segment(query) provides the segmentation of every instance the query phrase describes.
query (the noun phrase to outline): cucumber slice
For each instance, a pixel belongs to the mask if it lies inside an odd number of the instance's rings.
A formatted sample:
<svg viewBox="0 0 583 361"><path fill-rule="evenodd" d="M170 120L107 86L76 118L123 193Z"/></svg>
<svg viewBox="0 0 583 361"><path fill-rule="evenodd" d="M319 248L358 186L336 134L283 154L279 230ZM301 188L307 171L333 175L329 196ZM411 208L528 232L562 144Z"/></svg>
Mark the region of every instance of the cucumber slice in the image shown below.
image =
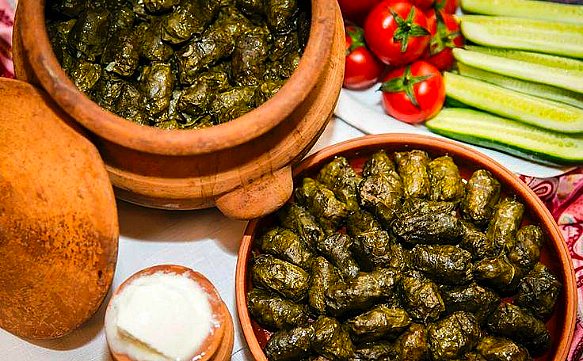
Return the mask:
<svg viewBox="0 0 583 361"><path fill-rule="evenodd" d="M583 137L571 136L557 133L481 112L468 109L444 109L435 117L426 123L427 128L436 133L458 140L511 154L528 159L544 163L561 164L583 164Z"/></svg>
<svg viewBox="0 0 583 361"><path fill-rule="evenodd" d="M464 12L498 16L507 16L545 20L570 23L579 24L583 24L583 7L578 5L564 4L540 1L524 0L461 0L461 6Z"/></svg>
<svg viewBox="0 0 583 361"><path fill-rule="evenodd" d="M462 63L458 63L458 70L461 75L488 82L505 88L532 95L568 104L583 109L583 94L578 93L563 89L543 84L536 83L505 76L468 66Z"/></svg>
<svg viewBox="0 0 583 361"><path fill-rule="evenodd" d="M558 132L569 133L583 133L583 110L575 107L511 90L468 77L446 72L444 76L447 96L466 104L504 117L514 119L535 126Z"/></svg>
<svg viewBox="0 0 583 361"><path fill-rule="evenodd" d="M495 17L475 15L461 16L461 30L466 39L478 44L496 47L527 50L578 58L583 58L583 25L517 18L505 17Z"/></svg>
<svg viewBox="0 0 583 361"><path fill-rule="evenodd" d="M471 45L466 45L464 49L471 51L517 60L540 65L561 69L574 70L583 72L583 61L554 55L545 54L522 51L518 50L486 47Z"/></svg>
<svg viewBox="0 0 583 361"><path fill-rule="evenodd" d="M458 61L467 65L499 74L558 87L574 91L579 93L583 93L583 70L556 67L551 65L539 64L511 58L504 58L486 53L466 50L459 48L453 49L454 56Z"/></svg>

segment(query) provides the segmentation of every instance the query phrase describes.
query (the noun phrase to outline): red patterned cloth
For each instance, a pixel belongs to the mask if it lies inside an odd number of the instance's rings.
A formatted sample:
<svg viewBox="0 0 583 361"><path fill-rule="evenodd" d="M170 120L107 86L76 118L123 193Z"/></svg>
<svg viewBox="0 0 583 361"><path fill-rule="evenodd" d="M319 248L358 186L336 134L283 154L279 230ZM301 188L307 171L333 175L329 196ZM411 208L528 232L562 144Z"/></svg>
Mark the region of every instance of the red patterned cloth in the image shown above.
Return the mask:
<svg viewBox="0 0 583 361"><path fill-rule="evenodd" d="M583 167L557 178L541 179L521 176L522 180L543 200L557 221L564 236L572 256L577 278L578 292L580 302L579 315L574 339L568 361L578 361L583 360L583 310ZM13 78L14 74L11 56L11 42L14 13L10 4L7 0L0 0L0 76Z"/></svg>

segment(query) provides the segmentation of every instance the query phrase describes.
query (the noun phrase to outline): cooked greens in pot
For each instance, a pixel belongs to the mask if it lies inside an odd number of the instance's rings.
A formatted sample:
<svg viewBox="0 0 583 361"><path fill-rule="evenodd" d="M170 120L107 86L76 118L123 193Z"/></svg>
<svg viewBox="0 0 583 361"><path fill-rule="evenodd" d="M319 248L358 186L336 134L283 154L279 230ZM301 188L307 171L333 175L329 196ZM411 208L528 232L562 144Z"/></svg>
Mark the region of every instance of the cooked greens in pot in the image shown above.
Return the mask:
<svg viewBox="0 0 583 361"><path fill-rule="evenodd" d="M269 360L339 361L529 361L549 350L551 339L544 323L552 313L562 288L561 282L540 260L545 235L538 225L521 221L526 207L507 192L502 193L500 184L487 170L476 170L466 184L452 158L445 156L433 159L425 152L412 150L401 153L374 152L362 163L357 159L354 164L363 164L362 175L345 157L336 157L317 172L310 172L295 189L293 199L263 225L259 227L250 264L250 291L247 295L247 306L253 319L269 331L275 331L264 350ZM114 93L124 86L117 76L98 80L95 90ZM239 0L251 10L259 2ZM270 60L280 59L284 55L269 53ZM198 99L193 92L188 99Z"/></svg>
<svg viewBox="0 0 583 361"><path fill-rule="evenodd" d="M137 123L167 129L196 129L223 123L238 117L261 105L275 94L296 68L305 47L310 27L310 2L294 0L250 0L228 1L196 0L47 0L46 13L47 28L54 51L63 68L79 89L100 105L114 103L118 98L105 100L102 92L91 91L100 78L109 78L113 75L119 76L138 92L124 94L135 98L123 100L134 105L129 112L124 107L103 106L108 110ZM204 86L204 74L215 67L224 68L226 76L226 87ZM181 99L180 106L169 106L171 96ZM189 95L180 97L188 89Z"/></svg>

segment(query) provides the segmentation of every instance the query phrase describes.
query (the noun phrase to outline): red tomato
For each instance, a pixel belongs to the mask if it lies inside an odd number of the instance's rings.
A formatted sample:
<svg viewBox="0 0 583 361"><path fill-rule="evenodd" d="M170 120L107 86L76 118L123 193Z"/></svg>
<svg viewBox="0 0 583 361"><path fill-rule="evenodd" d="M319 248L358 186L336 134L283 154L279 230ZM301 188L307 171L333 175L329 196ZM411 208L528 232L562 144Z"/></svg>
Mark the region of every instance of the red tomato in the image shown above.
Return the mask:
<svg viewBox="0 0 583 361"><path fill-rule="evenodd" d="M427 10L433 7L435 2L435 0L410 0L411 3L415 6L423 10Z"/></svg>
<svg viewBox="0 0 583 361"><path fill-rule="evenodd" d="M380 4L371 11L365 23L365 36L367 44L372 51L380 60L389 65L399 66L409 63L420 57L430 41L430 34L427 28L427 21L423 12L416 7L406 2L395 2L388 1Z"/></svg>
<svg viewBox="0 0 583 361"><path fill-rule="evenodd" d="M455 14L459 6L459 0L436 0L435 3L435 9L440 10L441 10L445 13L451 14Z"/></svg>
<svg viewBox="0 0 583 361"><path fill-rule="evenodd" d="M369 88L377 82L385 66L366 48L364 41L364 32L362 28L355 26L348 26L345 28L346 38L346 54L345 73L343 87L350 89L362 89Z"/></svg>
<svg viewBox="0 0 583 361"><path fill-rule="evenodd" d="M445 87L443 78L439 70L432 65L424 61L417 61L409 65L394 70L388 73L380 89L383 91L382 102L386 113L401 121L412 124L420 123L434 116L440 111L443 106L445 98Z"/></svg>
<svg viewBox="0 0 583 361"><path fill-rule="evenodd" d="M373 7L383 0L338 0L344 19L349 20L359 25L363 24L368 14Z"/></svg>
<svg viewBox="0 0 583 361"><path fill-rule="evenodd" d="M455 60L453 54L452 49L458 47L463 47L464 43L464 39L461 33L460 26L453 15L437 11L432 10L427 13L428 23L428 27L432 37L428 48L422 58L434 65L441 71L450 70L453 66Z"/></svg>

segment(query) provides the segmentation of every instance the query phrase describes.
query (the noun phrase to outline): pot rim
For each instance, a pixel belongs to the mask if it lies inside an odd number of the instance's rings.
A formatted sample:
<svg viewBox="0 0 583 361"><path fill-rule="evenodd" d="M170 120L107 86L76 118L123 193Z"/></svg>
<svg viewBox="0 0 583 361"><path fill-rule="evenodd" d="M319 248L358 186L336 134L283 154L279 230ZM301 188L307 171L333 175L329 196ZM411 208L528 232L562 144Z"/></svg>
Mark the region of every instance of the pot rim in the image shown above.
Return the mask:
<svg viewBox="0 0 583 361"><path fill-rule="evenodd" d="M261 106L229 122L203 129L189 130L165 130L150 126L141 126L116 115L102 108L77 89L61 67L51 47L45 24L45 0L20 0L19 9L22 13L18 18L21 25L15 30L19 32L22 42L22 46L31 66L43 87L61 107L86 128L101 138L128 148L148 153L176 156L203 154L230 148L247 142L264 134L279 124L304 102L311 91L317 84L324 70L322 59L329 59L334 36L336 16L340 16L335 0L311 0L311 22L310 35L306 48L297 68L281 89L274 96Z"/></svg>
<svg viewBox="0 0 583 361"><path fill-rule="evenodd" d="M541 226L546 232L549 240L547 244L557 252L559 268L563 281L563 294L567 302L565 306L564 323L557 332L556 343L556 354L552 356L552 361L561 361L566 359L570 350L570 345L574 335L578 304L576 280L574 268L569 255L569 251L557 224L549 211L536 194L513 173L495 160L461 143L424 135L416 135L405 133L391 133L393 134L369 135L345 141L325 148L312 155L304 160L294 168L293 175L294 179L303 172L326 159L330 159L342 153L374 147L379 147L391 143L406 146L410 149L439 148L451 153L464 153L465 161L483 165L505 183L512 185L512 191L526 202L530 208L531 213L539 217ZM250 315L247 309L246 298L248 266L252 251L254 238L261 219L255 219L248 223L243 236L238 254L235 282L235 293L238 317L245 339L254 358L259 361L267 361L265 354L260 346L251 323ZM453 159L458 155L452 154Z"/></svg>

